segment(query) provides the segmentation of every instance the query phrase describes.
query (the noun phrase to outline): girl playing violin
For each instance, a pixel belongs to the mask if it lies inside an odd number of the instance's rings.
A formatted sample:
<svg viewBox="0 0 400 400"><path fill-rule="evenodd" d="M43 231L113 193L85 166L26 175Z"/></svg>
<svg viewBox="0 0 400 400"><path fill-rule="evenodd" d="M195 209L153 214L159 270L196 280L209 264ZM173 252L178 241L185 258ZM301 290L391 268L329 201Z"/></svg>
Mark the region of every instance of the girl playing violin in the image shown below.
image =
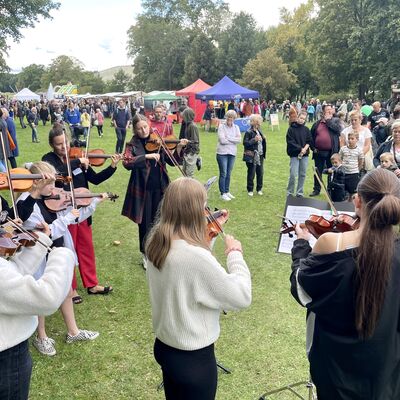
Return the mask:
<svg viewBox="0 0 400 400"><path fill-rule="evenodd" d="M292 294L299 303L307 308L307 349L312 380L316 384L318 399L325 400L365 399L372 400L394 400L400 398L399 372L400 368L400 337L398 317L400 313L400 243L397 226L400 222L400 182L392 172L381 168L369 172L360 182L353 200L357 214L361 221L359 229L343 233L327 233L319 237L313 249L309 245L309 232L296 226L297 239L292 250L293 261L291 278Z"/></svg>
<svg viewBox="0 0 400 400"><path fill-rule="evenodd" d="M204 210L207 199L206 191L201 183L191 178L179 178L171 183L166 190L160 208L159 219L150 232L146 243L145 250L148 261L147 273L152 311L153 326L156 337L154 348L155 358L162 368L166 400L211 400L215 398L217 386L217 370L214 352L214 342L218 339L220 331L219 318L221 310L236 310L248 307L251 302L251 282L250 273L243 257L241 243L227 234L225 238L225 253L227 257L227 272L211 253L207 237Z"/></svg>
<svg viewBox="0 0 400 400"><path fill-rule="evenodd" d="M151 152L145 148L150 136L150 130L147 118L140 114L136 114L132 119L132 125L134 134L130 142L126 145L123 164L126 169L131 171L131 174L128 186L122 211L122 215L127 217L139 225L139 243L140 251L144 256L144 244L145 238L153 222L160 202L166 188L170 182L166 166L166 164L175 165L165 152L162 147L157 151ZM178 163L182 158L182 149L188 143L187 139L181 139L172 155ZM145 269L145 258L143 258L143 266Z"/></svg>
<svg viewBox="0 0 400 400"><path fill-rule="evenodd" d="M47 207L44 199L51 194L54 187L56 171L53 166L45 162L36 162L30 168L31 172L37 174L46 174L49 179L38 180L34 181L31 191L23 193L17 201L24 200L29 196L36 200L32 213L26 221L24 221L24 226L28 229L34 229L44 223L48 224L53 242L53 246L58 247L66 247L74 251L74 247L72 238L67 226L71 224L80 223L93 214L98 203L108 196L104 194L101 199L94 198L90 206L82 208L78 210L70 207L63 211L56 213L50 211ZM95 339L100 333L79 329L76 323L74 313L72 299L72 289L69 294L60 307L67 329L66 343L72 343L78 341ZM45 328L45 318L39 315L39 324L37 332L37 337L33 340L33 344L40 353L51 356L57 354L54 345L54 340L47 336ZM37 280L44 274L44 261L41 267L34 276ZM75 264L77 263L76 254L75 256Z"/></svg>
<svg viewBox="0 0 400 400"><path fill-rule="evenodd" d="M72 236L79 263L79 269L83 285L87 290L88 294L100 294L105 295L109 293L114 289L110 286L105 286L99 285L97 275L91 225L92 221L90 217L81 223L69 226L70 231ZM111 165L97 173L90 167L88 159L83 157L76 159L70 160L74 188L84 187L88 188L90 183L97 185L110 178L116 171L117 165L120 160L120 155L116 154L112 158ZM42 157L42 160L47 162L54 166L56 170L64 176L68 176L68 171L65 162L66 157L64 143L67 145L67 151L69 151L69 139L60 124L54 124L52 129L49 133L49 143L53 150ZM77 287L75 273L72 286L74 291L74 303L81 303L82 299L76 291ZM67 184L65 190L70 190Z"/></svg>

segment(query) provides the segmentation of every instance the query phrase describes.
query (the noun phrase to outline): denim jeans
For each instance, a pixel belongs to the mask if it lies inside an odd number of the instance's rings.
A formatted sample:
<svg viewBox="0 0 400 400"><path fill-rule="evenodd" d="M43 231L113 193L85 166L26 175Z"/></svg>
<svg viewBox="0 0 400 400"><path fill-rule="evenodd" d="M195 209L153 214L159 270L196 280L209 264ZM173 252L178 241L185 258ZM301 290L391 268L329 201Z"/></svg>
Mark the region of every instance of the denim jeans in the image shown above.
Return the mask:
<svg viewBox="0 0 400 400"><path fill-rule="evenodd" d="M116 153L122 153L124 149L125 140L126 134L126 128L122 128L117 127L115 130L117 138L116 147Z"/></svg>
<svg viewBox="0 0 400 400"><path fill-rule="evenodd" d="M300 159L297 157L290 157L290 173L288 185L287 190L287 194L294 195L295 193L295 182L297 176L298 178L297 188L296 195L299 196L303 196L304 192L303 190L305 181L307 168L308 164L308 155Z"/></svg>
<svg viewBox="0 0 400 400"><path fill-rule="evenodd" d="M32 138L32 142L37 142L38 140L37 130L34 124L31 124Z"/></svg>
<svg viewBox="0 0 400 400"><path fill-rule="evenodd" d="M236 156L228 154L224 155L218 154L216 156L219 168L219 188L221 195L225 193L230 193L230 184L231 172L233 168L235 161Z"/></svg>
<svg viewBox="0 0 400 400"><path fill-rule="evenodd" d="M0 352L0 399L5 400L28 400L29 387L32 369L32 362L29 350L28 340L25 341L9 349Z"/></svg>

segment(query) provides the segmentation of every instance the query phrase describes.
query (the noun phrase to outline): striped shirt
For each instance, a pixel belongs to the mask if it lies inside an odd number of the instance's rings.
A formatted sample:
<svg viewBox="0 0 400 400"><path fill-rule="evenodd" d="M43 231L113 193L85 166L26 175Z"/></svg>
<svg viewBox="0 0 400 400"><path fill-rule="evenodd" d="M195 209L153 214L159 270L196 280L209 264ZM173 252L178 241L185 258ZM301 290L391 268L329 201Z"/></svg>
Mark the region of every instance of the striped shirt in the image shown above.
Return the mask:
<svg viewBox="0 0 400 400"><path fill-rule="evenodd" d="M364 160L364 156L363 151L359 147L351 148L347 146L342 146L339 152L340 157L341 157L344 168L345 174L352 174L359 173L359 161Z"/></svg>

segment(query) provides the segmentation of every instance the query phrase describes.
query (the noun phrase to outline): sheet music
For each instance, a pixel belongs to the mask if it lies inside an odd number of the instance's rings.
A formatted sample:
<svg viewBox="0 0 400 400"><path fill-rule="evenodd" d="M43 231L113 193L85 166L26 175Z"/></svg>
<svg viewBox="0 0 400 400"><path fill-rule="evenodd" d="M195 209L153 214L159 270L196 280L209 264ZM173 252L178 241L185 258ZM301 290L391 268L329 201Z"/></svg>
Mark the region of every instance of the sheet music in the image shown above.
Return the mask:
<svg viewBox="0 0 400 400"><path fill-rule="evenodd" d="M329 210L323 210L312 207L304 206L298 206L288 205L286 209L285 217L292 221L294 223L304 223L306 219L308 219L311 214L322 216L328 219L332 216L332 212ZM292 249L294 240L296 240L296 236L293 231L293 236L291 239L288 234L281 234L279 243L277 251L282 253L291 254L291 249ZM310 244L312 248L317 240L311 235ZM339 214L344 213L350 215L354 215L354 213L347 211L343 211L337 210Z"/></svg>

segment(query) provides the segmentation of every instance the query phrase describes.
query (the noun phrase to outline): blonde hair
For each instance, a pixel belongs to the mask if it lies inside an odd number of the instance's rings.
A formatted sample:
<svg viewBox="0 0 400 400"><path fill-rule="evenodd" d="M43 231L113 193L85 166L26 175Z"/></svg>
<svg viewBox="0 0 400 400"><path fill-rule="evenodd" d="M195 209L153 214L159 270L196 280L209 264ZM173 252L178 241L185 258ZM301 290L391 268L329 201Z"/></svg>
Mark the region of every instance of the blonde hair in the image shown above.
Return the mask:
<svg viewBox="0 0 400 400"><path fill-rule="evenodd" d="M356 117L361 121L362 119L362 113L358 110L352 110L349 114L349 119Z"/></svg>
<svg viewBox="0 0 400 400"><path fill-rule="evenodd" d="M357 139L359 139L359 133L355 131L352 131L348 133L348 138L353 137L353 136Z"/></svg>
<svg viewBox="0 0 400 400"><path fill-rule="evenodd" d="M394 155L390 152L385 152L381 154L379 158L381 160L379 161L387 160L391 162L393 165L395 162Z"/></svg>
<svg viewBox="0 0 400 400"><path fill-rule="evenodd" d="M253 126L254 123L258 121L260 124L260 126L263 121L261 115L257 114L252 114L251 116L250 114L249 121L251 126Z"/></svg>
<svg viewBox="0 0 400 400"><path fill-rule="evenodd" d="M237 118L237 114L235 110L228 110L225 115L226 120L227 118L231 118L235 119Z"/></svg>
<svg viewBox="0 0 400 400"><path fill-rule="evenodd" d="M204 209L207 198L206 191L203 185L195 179L183 177L170 183L166 190L162 201L160 205L159 212L156 223L148 235L145 246L145 253L147 257L153 264L156 268L161 269L170 250L173 236L177 236L185 240L192 245L210 249L206 239L206 221Z"/></svg>
<svg viewBox="0 0 400 400"><path fill-rule="evenodd" d="M330 158L331 161L335 159L340 159L338 160L342 161L339 153L333 153Z"/></svg>
<svg viewBox="0 0 400 400"><path fill-rule="evenodd" d="M34 180L33 183L32 187L41 188L55 181L57 172L54 167L54 166L48 163L49 162L40 161L38 162L32 163L29 168L30 172L33 174L42 174L44 173L52 176L52 178L48 179L42 179Z"/></svg>

